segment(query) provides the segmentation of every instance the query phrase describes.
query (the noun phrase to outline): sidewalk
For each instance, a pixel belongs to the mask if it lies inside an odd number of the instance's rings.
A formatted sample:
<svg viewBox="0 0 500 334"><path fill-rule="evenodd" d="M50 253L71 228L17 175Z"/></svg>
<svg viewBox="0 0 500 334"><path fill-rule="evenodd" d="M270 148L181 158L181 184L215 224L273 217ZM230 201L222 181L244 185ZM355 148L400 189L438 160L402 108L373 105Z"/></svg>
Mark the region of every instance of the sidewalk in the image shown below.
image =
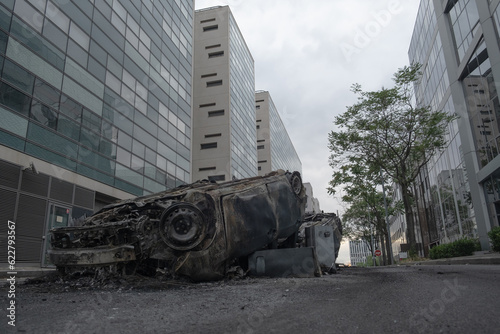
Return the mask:
<svg viewBox="0 0 500 334"><path fill-rule="evenodd" d="M51 273L56 271L55 267L47 268L41 268L39 263L16 263L15 270L10 270L8 263L0 263L0 279L4 279L13 276L17 278L30 278L44 275L48 273Z"/></svg>
<svg viewBox="0 0 500 334"><path fill-rule="evenodd" d="M496 252L475 252L475 254L471 256L458 257L452 258L447 258L432 260L418 261L411 263L406 264L421 265L500 265L500 253Z"/></svg>

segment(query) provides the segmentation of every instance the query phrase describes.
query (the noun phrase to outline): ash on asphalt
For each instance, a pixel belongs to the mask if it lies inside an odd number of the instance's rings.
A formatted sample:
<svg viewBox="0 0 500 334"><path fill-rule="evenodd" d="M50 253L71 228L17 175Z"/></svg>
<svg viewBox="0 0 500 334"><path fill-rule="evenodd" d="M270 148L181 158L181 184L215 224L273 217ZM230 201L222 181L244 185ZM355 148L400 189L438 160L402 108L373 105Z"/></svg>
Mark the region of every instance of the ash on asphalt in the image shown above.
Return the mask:
<svg viewBox="0 0 500 334"><path fill-rule="evenodd" d="M253 277L245 275L231 275L219 281L203 282L192 282L189 278L175 277L158 273L153 276L144 276L139 274L129 275L123 275L104 273L97 271L82 271L64 275L58 272L54 272L37 277L25 279L21 284L23 291L30 292L51 293L75 291L114 291L118 290L123 291L158 291L193 287L202 288L229 285L235 285L250 284L260 282L264 282L269 279L277 280L298 279L296 278L283 278ZM346 275L353 274L356 269L352 268L349 269L339 269L335 275ZM323 277L329 276L332 274L324 273Z"/></svg>

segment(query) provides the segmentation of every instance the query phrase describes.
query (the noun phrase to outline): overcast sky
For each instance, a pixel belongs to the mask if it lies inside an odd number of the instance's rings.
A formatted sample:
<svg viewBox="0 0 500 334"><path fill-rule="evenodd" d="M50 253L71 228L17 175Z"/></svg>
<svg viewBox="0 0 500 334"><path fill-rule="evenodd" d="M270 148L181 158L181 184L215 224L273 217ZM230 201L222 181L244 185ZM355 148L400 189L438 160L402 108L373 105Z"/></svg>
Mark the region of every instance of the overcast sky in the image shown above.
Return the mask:
<svg viewBox="0 0 500 334"><path fill-rule="evenodd" d="M321 210L343 214L344 209L338 195L334 197L328 195L326 190L332 171L328 163L328 133L334 129L334 117L345 111L346 107L355 103L357 98L349 91L353 83L360 83L364 89L375 90L392 85L392 76L395 71L409 63L407 54L419 4L419 0L263 0L196 0L196 9L228 4L255 61L255 89L269 91L301 160L303 181L312 183L314 197L319 199Z"/></svg>

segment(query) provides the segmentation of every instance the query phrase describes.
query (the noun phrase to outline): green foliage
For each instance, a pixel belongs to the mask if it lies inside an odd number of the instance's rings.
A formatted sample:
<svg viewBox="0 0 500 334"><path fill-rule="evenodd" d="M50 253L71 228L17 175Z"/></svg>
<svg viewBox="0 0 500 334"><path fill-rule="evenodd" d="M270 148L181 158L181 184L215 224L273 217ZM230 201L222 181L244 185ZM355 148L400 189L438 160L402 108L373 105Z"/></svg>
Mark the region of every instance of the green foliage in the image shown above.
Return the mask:
<svg viewBox="0 0 500 334"><path fill-rule="evenodd" d="M439 245L434 247L430 249L430 259L449 258L454 257L467 256L472 255L474 251L480 250L480 245L477 239L472 239L464 238L451 243Z"/></svg>
<svg viewBox="0 0 500 334"><path fill-rule="evenodd" d="M366 267L373 267L373 257L370 255L366 257L365 264ZM375 264L376 266L380 266L380 257L376 257L375 260Z"/></svg>
<svg viewBox="0 0 500 334"><path fill-rule="evenodd" d="M352 203L361 197L364 201L381 183L380 176L382 170L385 175L385 182L398 184L401 190L401 195L408 228L408 241L412 247L416 247L416 239L414 234L413 207L413 184L418 175L435 153L445 147L448 124L456 117L441 110L436 111L427 106L414 106L414 88L420 79L420 64L415 64L399 69L394 75L394 87L381 89L377 91L364 91L359 83L352 86L351 90L358 98L356 103L348 107L344 113L336 117L334 123L337 129L329 133L328 147L331 153L329 160L333 173L328 189L329 193L334 194L342 187L343 202Z"/></svg>
<svg viewBox="0 0 500 334"><path fill-rule="evenodd" d="M500 252L500 227L494 227L489 233L488 231L488 235L491 241L493 251Z"/></svg>

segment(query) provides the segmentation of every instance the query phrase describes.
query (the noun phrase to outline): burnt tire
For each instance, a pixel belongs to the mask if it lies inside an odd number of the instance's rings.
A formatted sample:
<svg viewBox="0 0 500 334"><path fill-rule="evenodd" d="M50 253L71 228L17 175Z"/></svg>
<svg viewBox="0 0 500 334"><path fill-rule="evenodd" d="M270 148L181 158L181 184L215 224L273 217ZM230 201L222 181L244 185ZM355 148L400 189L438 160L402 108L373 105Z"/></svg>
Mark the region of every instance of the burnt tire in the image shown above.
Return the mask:
<svg viewBox="0 0 500 334"><path fill-rule="evenodd" d="M302 184L302 180L300 174L297 172L293 172L288 178L293 192L294 192L295 195L300 196L300 193L301 195L303 185Z"/></svg>
<svg viewBox="0 0 500 334"><path fill-rule="evenodd" d="M187 203L179 203L171 206L164 211L160 219L160 234L164 242L172 249L186 251L194 248L202 242L206 234L207 225L203 214L198 208L191 204Z"/></svg>

